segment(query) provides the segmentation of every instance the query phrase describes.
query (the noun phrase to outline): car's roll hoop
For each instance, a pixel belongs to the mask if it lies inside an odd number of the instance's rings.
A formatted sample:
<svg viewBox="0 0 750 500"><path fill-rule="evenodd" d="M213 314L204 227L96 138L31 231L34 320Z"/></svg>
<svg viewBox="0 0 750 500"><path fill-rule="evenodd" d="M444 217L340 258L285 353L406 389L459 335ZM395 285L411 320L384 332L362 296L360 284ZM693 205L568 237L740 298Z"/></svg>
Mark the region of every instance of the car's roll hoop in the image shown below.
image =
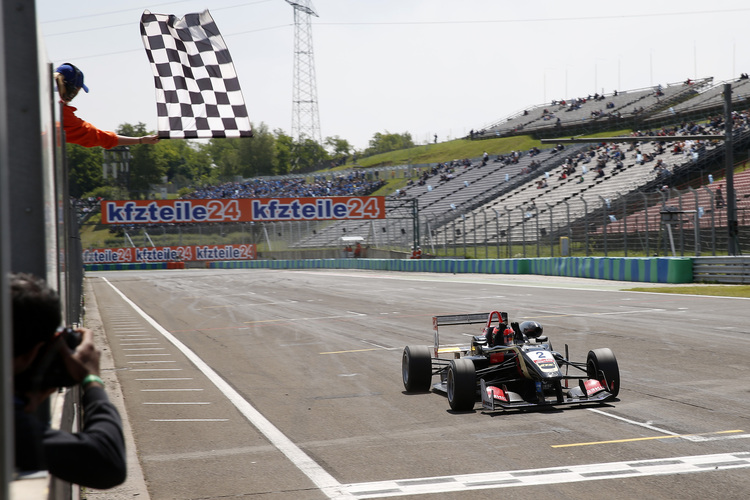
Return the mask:
<svg viewBox="0 0 750 500"><path fill-rule="evenodd" d="M494 311L490 312L433 316L434 344L434 358L439 357L439 350L440 346L439 337L439 326L463 325L464 324L484 324L488 327L492 324L493 317L497 317L498 324L502 322L507 324L508 318L508 312L503 312Z"/></svg>

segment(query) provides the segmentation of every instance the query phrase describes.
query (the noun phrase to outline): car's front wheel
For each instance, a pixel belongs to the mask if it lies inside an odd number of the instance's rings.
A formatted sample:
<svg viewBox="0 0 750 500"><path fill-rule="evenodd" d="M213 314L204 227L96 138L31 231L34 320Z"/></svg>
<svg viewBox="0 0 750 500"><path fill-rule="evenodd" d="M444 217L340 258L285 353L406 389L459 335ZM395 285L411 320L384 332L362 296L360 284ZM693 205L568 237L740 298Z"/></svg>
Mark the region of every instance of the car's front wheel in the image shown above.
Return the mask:
<svg viewBox="0 0 750 500"><path fill-rule="evenodd" d="M614 354L609 348L600 348L589 351L587 359L587 374L589 378L595 379L600 381L615 398L618 395L620 387L620 377L618 364Z"/></svg>
<svg viewBox="0 0 750 500"><path fill-rule="evenodd" d="M407 392L426 392L430 390L432 374L431 355L429 348L425 346L406 346L403 351L402 358L402 379L404 387Z"/></svg>
<svg viewBox="0 0 750 500"><path fill-rule="evenodd" d="M463 358L451 360L448 370L447 379L447 396L451 409L455 411L469 411L473 409L476 399L476 390L477 388L475 366L471 360Z"/></svg>

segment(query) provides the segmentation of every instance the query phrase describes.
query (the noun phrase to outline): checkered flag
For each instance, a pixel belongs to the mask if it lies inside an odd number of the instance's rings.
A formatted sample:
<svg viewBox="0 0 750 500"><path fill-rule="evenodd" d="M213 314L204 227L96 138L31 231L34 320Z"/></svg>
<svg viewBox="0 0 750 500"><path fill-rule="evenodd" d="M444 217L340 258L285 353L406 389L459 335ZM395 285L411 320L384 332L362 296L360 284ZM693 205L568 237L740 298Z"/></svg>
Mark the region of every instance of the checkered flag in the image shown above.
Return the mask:
<svg viewBox="0 0 750 500"><path fill-rule="evenodd" d="M141 20L141 35L155 78L158 118L158 134L160 138L231 138L252 136L251 126L236 72L226 44L209 12L205 10L201 13L188 14L178 20L174 15L154 14L144 10Z"/></svg>

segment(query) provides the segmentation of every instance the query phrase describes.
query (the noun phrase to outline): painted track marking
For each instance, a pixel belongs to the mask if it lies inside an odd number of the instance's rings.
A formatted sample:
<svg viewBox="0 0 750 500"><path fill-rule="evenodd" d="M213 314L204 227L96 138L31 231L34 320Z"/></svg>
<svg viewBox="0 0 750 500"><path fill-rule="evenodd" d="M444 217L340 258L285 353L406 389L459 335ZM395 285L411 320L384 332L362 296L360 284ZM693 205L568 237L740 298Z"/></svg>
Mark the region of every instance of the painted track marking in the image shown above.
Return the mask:
<svg viewBox="0 0 750 500"><path fill-rule="evenodd" d="M306 454L259 412L197 355L146 313L108 280L101 278L137 313L187 357L230 401L251 424L260 432L316 485L328 498L346 499L353 498L347 491L343 490L339 482Z"/></svg>

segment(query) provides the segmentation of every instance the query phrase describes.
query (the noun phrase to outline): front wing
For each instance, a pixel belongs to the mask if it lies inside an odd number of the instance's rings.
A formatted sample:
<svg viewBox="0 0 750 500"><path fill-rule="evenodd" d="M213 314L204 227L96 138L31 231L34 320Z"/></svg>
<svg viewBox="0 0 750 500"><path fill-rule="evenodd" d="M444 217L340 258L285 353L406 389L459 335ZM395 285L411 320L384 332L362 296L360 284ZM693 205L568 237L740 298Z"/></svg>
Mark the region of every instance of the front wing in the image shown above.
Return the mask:
<svg viewBox="0 0 750 500"><path fill-rule="evenodd" d="M608 391L597 381L592 379L586 380L581 380L579 386L568 390L566 395L561 399L541 399L536 402L527 401L517 394L502 388L487 385L484 380L480 378L480 391L483 408L492 411L505 409L582 404L600 402L612 398L612 394Z"/></svg>

